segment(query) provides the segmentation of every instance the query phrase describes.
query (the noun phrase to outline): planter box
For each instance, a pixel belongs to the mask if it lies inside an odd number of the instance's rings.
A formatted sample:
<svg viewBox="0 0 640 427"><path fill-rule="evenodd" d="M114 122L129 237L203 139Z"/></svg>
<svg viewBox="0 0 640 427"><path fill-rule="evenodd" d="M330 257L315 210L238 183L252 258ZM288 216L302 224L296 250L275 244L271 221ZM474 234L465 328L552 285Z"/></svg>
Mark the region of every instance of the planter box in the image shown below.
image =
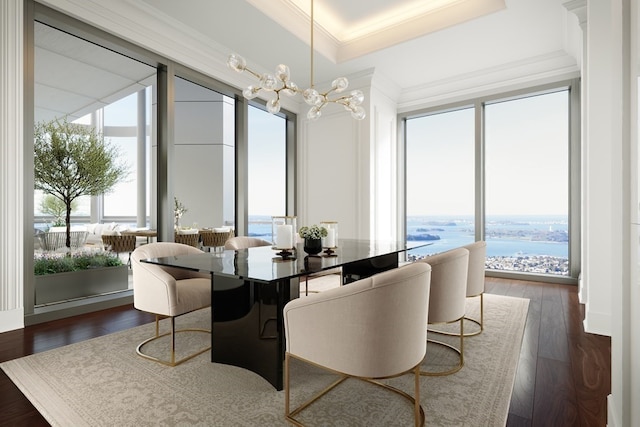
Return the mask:
<svg viewBox="0 0 640 427"><path fill-rule="evenodd" d="M39 305L79 298L88 297L110 292L128 289L128 268L125 264L121 266L96 268L81 271L69 272L35 276L35 304Z"/></svg>

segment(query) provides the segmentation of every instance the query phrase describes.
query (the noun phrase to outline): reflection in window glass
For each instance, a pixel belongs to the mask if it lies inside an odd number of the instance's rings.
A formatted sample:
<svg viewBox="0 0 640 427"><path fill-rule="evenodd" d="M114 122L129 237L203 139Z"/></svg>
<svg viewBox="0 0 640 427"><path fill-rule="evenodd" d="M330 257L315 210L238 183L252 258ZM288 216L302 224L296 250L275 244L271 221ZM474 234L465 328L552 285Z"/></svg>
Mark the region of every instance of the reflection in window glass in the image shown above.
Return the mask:
<svg viewBox="0 0 640 427"><path fill-rule="evenodd" d="M451 249L474 241L474 108L460 110L430 115L406 120L406 223L408 244L429 242L429 246L410 251L409 256L414 258Z"/></svg>
<svg viewBox="0 0 640 427"><path fill-rule="evenodd" d="M568 90L497 103L485 106L486 174L486 212L487 268L549 274L569 275L568 254L568 192L569 188L568 137Z"/></svg>
<svg viewBox="0 0 640 427"><path fill-rule="evenodd" d="M286 119L273 115L250 105L249 109L248 132L248 231L249 235L271 240L271 216L286 215Z"/></svg>

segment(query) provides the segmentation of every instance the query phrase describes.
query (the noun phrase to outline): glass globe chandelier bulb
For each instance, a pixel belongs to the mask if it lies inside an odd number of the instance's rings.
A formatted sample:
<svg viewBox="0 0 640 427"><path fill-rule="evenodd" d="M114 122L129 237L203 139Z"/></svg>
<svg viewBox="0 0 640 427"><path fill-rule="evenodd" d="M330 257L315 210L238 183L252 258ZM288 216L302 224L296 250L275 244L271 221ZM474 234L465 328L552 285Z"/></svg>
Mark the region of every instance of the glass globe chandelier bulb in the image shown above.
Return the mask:
<svg viewBox="0 0 640 427"><path fill-rule="evenodd" d="M359 106L357 106L352 110L351 115L354 119L358 120L362 120L366 117L366 113L363 107Z"/></svg>
<svg viewBox="0 0 640 427"><path fill-rule="evenodd" d="M306 103L311 106L316 105L321 102L320 96L317 90L316 90L312 88L307 88L309 89L305 89L303 93L303 97Z"/></svg>
<svg viewBox="0 0 640 427"><path fill-rule="evenodd" d="M288 81L285 84L285 88L281 91L285 94L289 96L294 96L299 90L298 86L294 82Z"/></svg>
<svg viewBox="0 0 640 427"><path fill-rule="evenodd" d="M347 88L349 83L348 84L348 79L344 77L339 77L332 82L332 89L336 91L337 92L341 92Z"/></svg>
<svg viewBox="0 0 640 427"><path fill-rule="evenodd" d="M316 106L314 106L308 111L307 116L308 119L313 121L318 119L321 115L321 111L320 107Z"/></svg>
<svg viewBox="0 0 640 427"><path fill-rule="evenodd" d="M274 114L278 113L280 110L281 106L278 98L275 98L268 101L266 106L269 113Z"/></svg>
<svg viewBox="0 0 640 427"><path fill-rule="evenodd" d="M289 81L290 77L290 72L289 67L283 64L279 64L276 69L275 76L279 81L285 82Z"/></svg>
<svg viewBox="0 0 640 427"><path fill-rule="evenodd" d="M354 105L361 105L364 100L364 95L362 91L358 90L355 90L350 93L350 98L349 102Z"/></svg>
<svg viewBox="0 0 640 427"><path fill-rule="evenodd" d="M243 90L243 96L247 99L253 99L258 96L258 93L260 89L252 85Z"/></svg>
<svg viewBox="0 0 640 427"><path fill-rule="evenodd" d="M228 59L227 63L228 67L239 73L245 70L246 68L246 63L245 59L241 56L236 54L231 54Z"/></svg>
<svg viewBox="0 0 640 427"><path fill-rule="evenodd" d="M273 75L269 74L263 74L260 80L260 84L264 90L271 91L275 91L278 87L278 80Z"/></svg>

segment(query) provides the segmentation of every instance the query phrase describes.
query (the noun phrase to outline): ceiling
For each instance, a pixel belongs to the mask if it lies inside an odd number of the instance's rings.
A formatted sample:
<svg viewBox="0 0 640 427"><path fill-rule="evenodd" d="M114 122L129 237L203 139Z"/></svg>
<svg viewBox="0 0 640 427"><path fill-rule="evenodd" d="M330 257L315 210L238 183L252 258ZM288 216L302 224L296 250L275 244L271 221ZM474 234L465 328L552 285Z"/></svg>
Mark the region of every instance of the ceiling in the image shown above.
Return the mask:
<svg viewBox="0 0 640 427"><path fill-rule="evenodd" d="M338 76L350 76L370 70L387 81L400 93L411 93L426 87L444 87L454 81L518 68L547 58L560 56L574 68L579 61L580 48L572 49L577 21L569 15L560 0L314 0L314 83L326 84ZM235 52L245 57L250 68L260 72L273 72L280 62L290 66L292 80L304 88L310 83L310 0L189 0L178 2L174 0L137 0L135 6L174 29L195 38L225 54ZM143 65L124 64L117 54L106 51L98 53L82 40L44 28L36 28L36 95L40 101L38 119L71 112L78 116L138 89L146 84L153 71Z"/></svg>

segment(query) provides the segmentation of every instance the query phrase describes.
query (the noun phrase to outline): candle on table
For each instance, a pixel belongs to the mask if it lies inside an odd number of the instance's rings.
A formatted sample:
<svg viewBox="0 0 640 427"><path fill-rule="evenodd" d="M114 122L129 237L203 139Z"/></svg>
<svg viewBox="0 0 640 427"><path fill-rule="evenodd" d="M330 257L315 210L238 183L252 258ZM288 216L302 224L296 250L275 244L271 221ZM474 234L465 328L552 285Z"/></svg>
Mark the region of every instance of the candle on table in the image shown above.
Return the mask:
<svg viewBox="0 0 640 427"><path fill-rule="evenodd" d="M293 246L293 230L292 225L285 224L285 225L277 225L276 246L279 249L291 249Z"/></svg>
<svg viewBox="0 0 640 427"><path fill-rule="evenodd" d="M332 227L327 230L328 235L325 238L325 247L331 248L335 247L335 231Z"/></svg>

